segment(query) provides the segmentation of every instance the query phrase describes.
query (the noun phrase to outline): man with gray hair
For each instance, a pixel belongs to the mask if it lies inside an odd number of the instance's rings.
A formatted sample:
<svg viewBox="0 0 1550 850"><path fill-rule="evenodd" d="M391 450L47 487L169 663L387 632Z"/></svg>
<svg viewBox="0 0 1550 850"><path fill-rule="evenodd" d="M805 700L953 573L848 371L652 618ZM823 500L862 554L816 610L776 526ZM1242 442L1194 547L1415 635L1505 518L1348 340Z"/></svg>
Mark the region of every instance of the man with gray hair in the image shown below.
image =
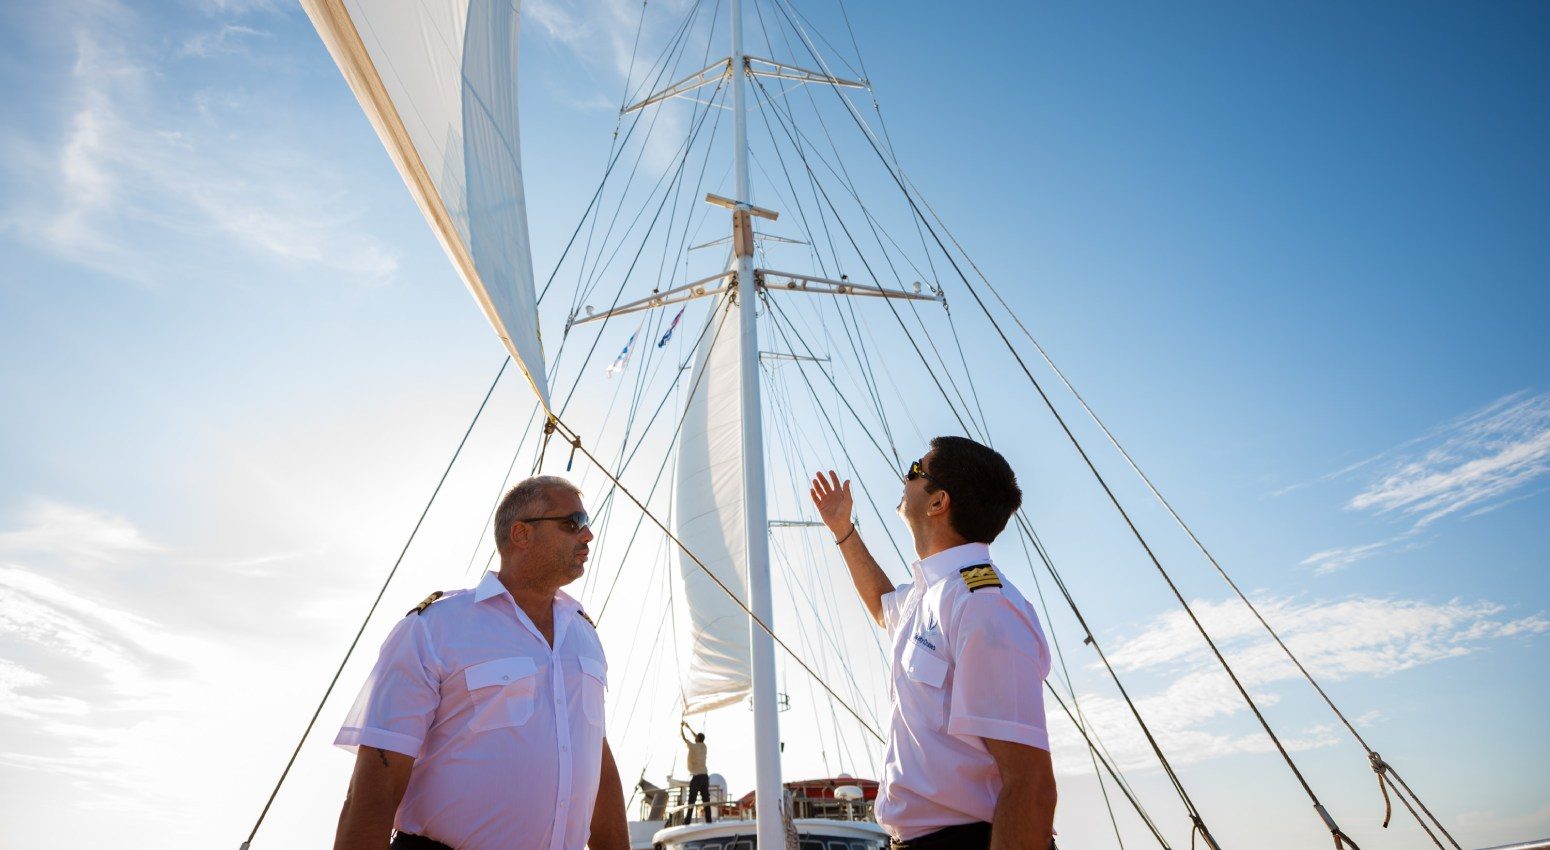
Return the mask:
<svg viewBox="0 0 1550 850"><path fill-rule="evenodd" d="M335 742L357 755L335 840L335 849L456 850L627 850L629 843L622 787L604 731L607 664L593 623L574 599L559 589L582 576L593 536L579 489L563 478L542 475L520 482L505 495L495 513L494 534L501 565L471 589L432 594L403 619L385 641L380 656Z"/></svg>

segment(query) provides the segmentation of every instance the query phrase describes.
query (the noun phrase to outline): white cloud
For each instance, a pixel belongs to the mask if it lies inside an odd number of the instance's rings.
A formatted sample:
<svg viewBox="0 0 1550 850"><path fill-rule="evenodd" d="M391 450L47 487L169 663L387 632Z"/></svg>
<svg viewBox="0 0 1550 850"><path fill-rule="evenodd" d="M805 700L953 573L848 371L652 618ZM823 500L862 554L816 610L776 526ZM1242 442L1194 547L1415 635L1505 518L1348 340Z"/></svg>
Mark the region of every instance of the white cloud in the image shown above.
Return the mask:
<svg viewBox="0 0 1550 850"><path fill-rule="evenodd" d="M1323 683L1362 677L1383 677L1427 664L1481 651L1489 641L1550 634L1550 620L1542 614L1508 618L1502 605L1454 600L1440 604L1400 599L1360 598L1339 601L1307 603L1286 599L1268 599L1258 607L1310 672ZM1158 616L1137 635L1119 642L1108 657L1123 678L1143 671L1164 676L1168 683L1159 691L1146 692L1129 683L1140 711L1171 759L1183 764L1240 752L1269 752L1272 742L1257 729L1244 735L1223 729L1224 721L1244 714L1248 708L1183 611ZM1191 605L1255 701L1263 708L1279 703L1283 687L1300 687L1300 674L1245 607L1237 601L1196 601ZM1084 694L1081 705L1123 767L1155 767L1152 754L1123 701L1105 694ZM1283 732L1283 742L1292 750L1329 746L1341 738L1337 728L1321 725ZM1382 720L1381 712L1367 711L1353 721L1365 727ZM1082 746L1074 729L1067 728L1062 739L1065 746Z"/></svg>
<svg viewBox="0 0 1550 850"><path fill-rule="evenodd" d="M1419 527L1468 507L1489 508L1491 503L1550 472L1550 393L1532 395L1517 393L1501 398L1484 408L1442 427L1425 451L1415 456L1395 458L1382 478L1351 499L1348 506L1354 510L1371 509L1381 513L1396 511L1415 516Z"/></svg>
<svg viewBox="0 0 1550 850"><path fill-rule="evenodd" d="M248 42L257 38L271 38L269 32L238 24L225 23L213 30L196 34L185 40L178 52L180 56L190 56L204 58L214 54L246 52Z"/></svg>
<svg viewBox="0 0 1550 850"><path fill-rule="evenodd" d="M1401 533L1376 542L1329 548L1310 555L1300 563L1323 575L1377 555L1419 547L1418 535L1439 520L1466 510L1465 517L1478 516L1536 494L1524 491L1550 473L1550 393L1512 393L1383 454L1353 464L1320 480L1351 477L1359 473L1370 476L1360 491L1346 502L1347 509L1406 517L1409 526Z"/></svg>
<svg viewBox="0 0 1550 850"><path fill-rule="evenodd" d="M144 26L122 7L81 5L72 20L75 58L66 89L53 98L68 107L60 140L49 139L53 128L38 126L6 145L21 191L0 217L0 226L41 248L89 268L149 285L172 279L201 280L228 273L235 255L269 262L318 265L370 283L393 275L398 263L395 251L353 230L354 213L336 179L303 153L251 137L264 124L247 109L218 109L227 100L208 91L180 94L177 84L187 79L186 69L170 67L175 58L196 61L233 53L240 41L264 35L260 30L232 23L186 38L177 49L154 53L158 40L142 38Z"/></svg>
<svg viewBox="0 0 1550 850"><path fill-rule="evenodd" d="M121 563L129 558L158 552L162 548L146 538L138 528L122 517L50 501L41 501L27 511L22 518L26 528L18 531L0 532L0 553L47 553L65 562L77 565L107 565Z"/></svg>

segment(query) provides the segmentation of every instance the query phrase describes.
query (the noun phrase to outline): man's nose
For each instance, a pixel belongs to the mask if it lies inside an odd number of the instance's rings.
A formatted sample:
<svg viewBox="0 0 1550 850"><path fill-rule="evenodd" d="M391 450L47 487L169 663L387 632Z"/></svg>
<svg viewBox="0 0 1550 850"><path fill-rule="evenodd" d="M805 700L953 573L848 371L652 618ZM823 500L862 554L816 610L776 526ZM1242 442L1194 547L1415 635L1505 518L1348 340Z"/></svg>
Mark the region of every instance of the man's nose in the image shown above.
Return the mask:
<svg viewBox="0 0 1550 850"><path fill-rule="evenodd" d="M583 543L589 542L594 539L595 535L591 527L589 526L583 528L580 538Z"/></svg>

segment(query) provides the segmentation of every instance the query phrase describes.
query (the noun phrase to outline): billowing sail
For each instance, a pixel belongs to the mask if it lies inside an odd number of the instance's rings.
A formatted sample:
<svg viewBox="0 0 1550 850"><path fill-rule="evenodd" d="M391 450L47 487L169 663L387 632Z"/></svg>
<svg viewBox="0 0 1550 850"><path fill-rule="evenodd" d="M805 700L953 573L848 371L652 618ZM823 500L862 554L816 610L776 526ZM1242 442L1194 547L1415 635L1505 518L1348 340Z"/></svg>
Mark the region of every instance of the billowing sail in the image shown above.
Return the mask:
<svg viewBox="0 0 1550 850"><path fill-rule="evenodd" d="M548 397L538 319L519 151L517 83L518 0L301 0L307 12L459 274L547 407Z"/></svg>
<svg viewBox="0 0 1550 850"><path fill-rule="evenodd" d="M690 375L695 383L686 408L680 440L676 476L675 534L744 604L747 600L746 543L743 509L743 463L740 397L740 352L736 311L727 309L726 293L716 298L716 306ZM749 616L686 554L679 552L689 660L682 674L686 714L703 712L741 700L750 693Z"/></svg>

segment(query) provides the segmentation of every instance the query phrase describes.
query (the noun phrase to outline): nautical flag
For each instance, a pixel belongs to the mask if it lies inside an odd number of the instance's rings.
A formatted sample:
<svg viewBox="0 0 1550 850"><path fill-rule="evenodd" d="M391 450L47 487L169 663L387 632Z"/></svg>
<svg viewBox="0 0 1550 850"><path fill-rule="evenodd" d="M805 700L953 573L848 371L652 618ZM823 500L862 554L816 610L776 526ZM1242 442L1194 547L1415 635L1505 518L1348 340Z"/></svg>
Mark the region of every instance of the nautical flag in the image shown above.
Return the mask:
<svg viewBox="0 0 1550 850"><path fill-rule="evenodd" d="M631 335L625 346L613 362L605 370L606 377L610 378L615 374L624 370L629 358L637 332Z"/></svg>
<svg viewBox="0 0 1550 850"><path fill-rule="evenodd" d="M685 308L681 308L657 344L657 348L663 348L671 338L683 315Z"/></svg>

